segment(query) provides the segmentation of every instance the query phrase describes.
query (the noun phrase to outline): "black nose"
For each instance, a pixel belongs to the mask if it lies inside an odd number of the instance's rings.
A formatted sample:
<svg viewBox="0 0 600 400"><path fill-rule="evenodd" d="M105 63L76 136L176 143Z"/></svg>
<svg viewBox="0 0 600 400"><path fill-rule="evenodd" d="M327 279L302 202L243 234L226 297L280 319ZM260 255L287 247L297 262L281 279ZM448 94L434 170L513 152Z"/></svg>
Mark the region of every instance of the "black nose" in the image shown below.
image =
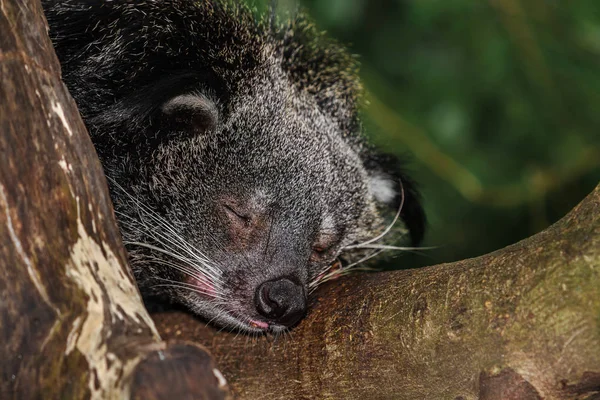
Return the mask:
<svg viewBox="0 0 600 400"><path fill-rule="evenodd" d="M286 278L280 278L262 284L256 289L255 296L255 302L257 311L263 316L274 322L287 326L292 326L302 318L306 310L306 300L304 290L302 286Z"/></svg>

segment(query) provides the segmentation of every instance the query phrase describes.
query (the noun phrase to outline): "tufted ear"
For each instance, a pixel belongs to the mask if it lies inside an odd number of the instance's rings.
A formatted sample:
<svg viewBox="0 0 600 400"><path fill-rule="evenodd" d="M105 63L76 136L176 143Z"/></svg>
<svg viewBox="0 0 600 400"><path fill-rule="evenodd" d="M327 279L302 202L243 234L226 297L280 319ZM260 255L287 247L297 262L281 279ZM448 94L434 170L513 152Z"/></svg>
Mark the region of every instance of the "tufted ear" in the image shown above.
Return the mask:
<svg viewBox="0 0 600 400"><path fill-rule="evenodd" d="M212 100L200 93L195 93L191 94L184 94L178 95L166 101L160 108L160 125L163 130L170 131L185 132L191 136L208 132L213 132L216 130L219 118L219 114L217 106Z"/></svg>
<svg viewBox="0 0 600 400"><path fill-rule="evenodd" d="M380 205L389 209L395 213L402 204L400 216L409 230L413 246L418 245L422 240L425 232L426 220L425 214L421 204L421 197L414 182L406 173L400 161L394 156L387 154L370 154L363 162L369 175L369 188L374 198Z"/></svg>
<svg viewBox="0 0 600 400"><path fill-rule="evenodd" d="M93 117L85 120L97 150L111 154L146 151L152 151L158 144L185 137L193 136L215 130L218 126L219 112L217 101L205 93L221 93L226 100L226 93L221 87L221 81L207 72L183 73L173 74L160 80L149 84L123 96ZM96 134L103 131L103 135ZM127 135L121 134L127 131Z"/></svg>

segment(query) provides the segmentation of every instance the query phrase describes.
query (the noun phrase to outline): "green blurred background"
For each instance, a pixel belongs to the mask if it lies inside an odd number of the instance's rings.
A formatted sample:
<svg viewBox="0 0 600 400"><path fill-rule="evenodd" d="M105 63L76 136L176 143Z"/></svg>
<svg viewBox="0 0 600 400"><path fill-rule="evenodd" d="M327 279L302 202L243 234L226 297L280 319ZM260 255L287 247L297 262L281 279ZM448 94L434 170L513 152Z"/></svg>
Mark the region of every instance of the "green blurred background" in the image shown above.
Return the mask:
<svg viewBox="0 0 600 400"><path fill-rule="evenodd" d="M411 154L413 175L421 185L429 221L429 230L424 245L437 247L393 262L409 267L451 261L483 254L515 242L543 229L563 216L595 187L600 177L600 0L559 1L554 0L279 0L278 9L283 16L302 7L312 16L318 27L359 55L369 106L365 112L366 126L375 143L399 155ZM267 0L248 0L260 10L266 10Z"/></svg>

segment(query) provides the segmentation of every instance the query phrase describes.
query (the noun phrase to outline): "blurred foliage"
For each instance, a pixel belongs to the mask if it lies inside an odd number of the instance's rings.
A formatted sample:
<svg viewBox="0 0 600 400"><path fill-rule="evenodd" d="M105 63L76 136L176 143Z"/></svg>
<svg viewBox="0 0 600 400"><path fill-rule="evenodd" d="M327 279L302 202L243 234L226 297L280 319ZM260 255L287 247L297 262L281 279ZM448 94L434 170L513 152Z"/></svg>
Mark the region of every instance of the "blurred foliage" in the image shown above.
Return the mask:
<svg viewBox="0 0 600 400"><path fill-rule="evenodd" d="M292 15L299 7L306 9L318 26L359 55L369 105L365 109L366 127L376 143L401 156L411 153L413 174L421 185L429 221L429 232L424 245L437 247L402 261L407 266L423 265L471 257L497 249L531 235L559 219L591 191L600 179L600 4L597 0L562 2L556 0L411 0L279 0L278 11ZM260 10L266 10L266 0L254 0Z"/></svg>

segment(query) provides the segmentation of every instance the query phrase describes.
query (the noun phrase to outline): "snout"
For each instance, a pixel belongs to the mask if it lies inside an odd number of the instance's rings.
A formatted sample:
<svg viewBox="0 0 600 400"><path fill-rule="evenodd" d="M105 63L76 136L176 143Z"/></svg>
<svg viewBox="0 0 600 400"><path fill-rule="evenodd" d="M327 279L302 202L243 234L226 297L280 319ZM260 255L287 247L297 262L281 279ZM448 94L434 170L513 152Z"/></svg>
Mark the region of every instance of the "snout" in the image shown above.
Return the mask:
<svg viewBox="0 0 600 400"><path fill-rule="evenodd" d="M292 326L300 320L306 312L306 295L303 286L285 277L262 283L256 290L254 299L257 312L271 323L281 325L288 327Z"/></svg>

